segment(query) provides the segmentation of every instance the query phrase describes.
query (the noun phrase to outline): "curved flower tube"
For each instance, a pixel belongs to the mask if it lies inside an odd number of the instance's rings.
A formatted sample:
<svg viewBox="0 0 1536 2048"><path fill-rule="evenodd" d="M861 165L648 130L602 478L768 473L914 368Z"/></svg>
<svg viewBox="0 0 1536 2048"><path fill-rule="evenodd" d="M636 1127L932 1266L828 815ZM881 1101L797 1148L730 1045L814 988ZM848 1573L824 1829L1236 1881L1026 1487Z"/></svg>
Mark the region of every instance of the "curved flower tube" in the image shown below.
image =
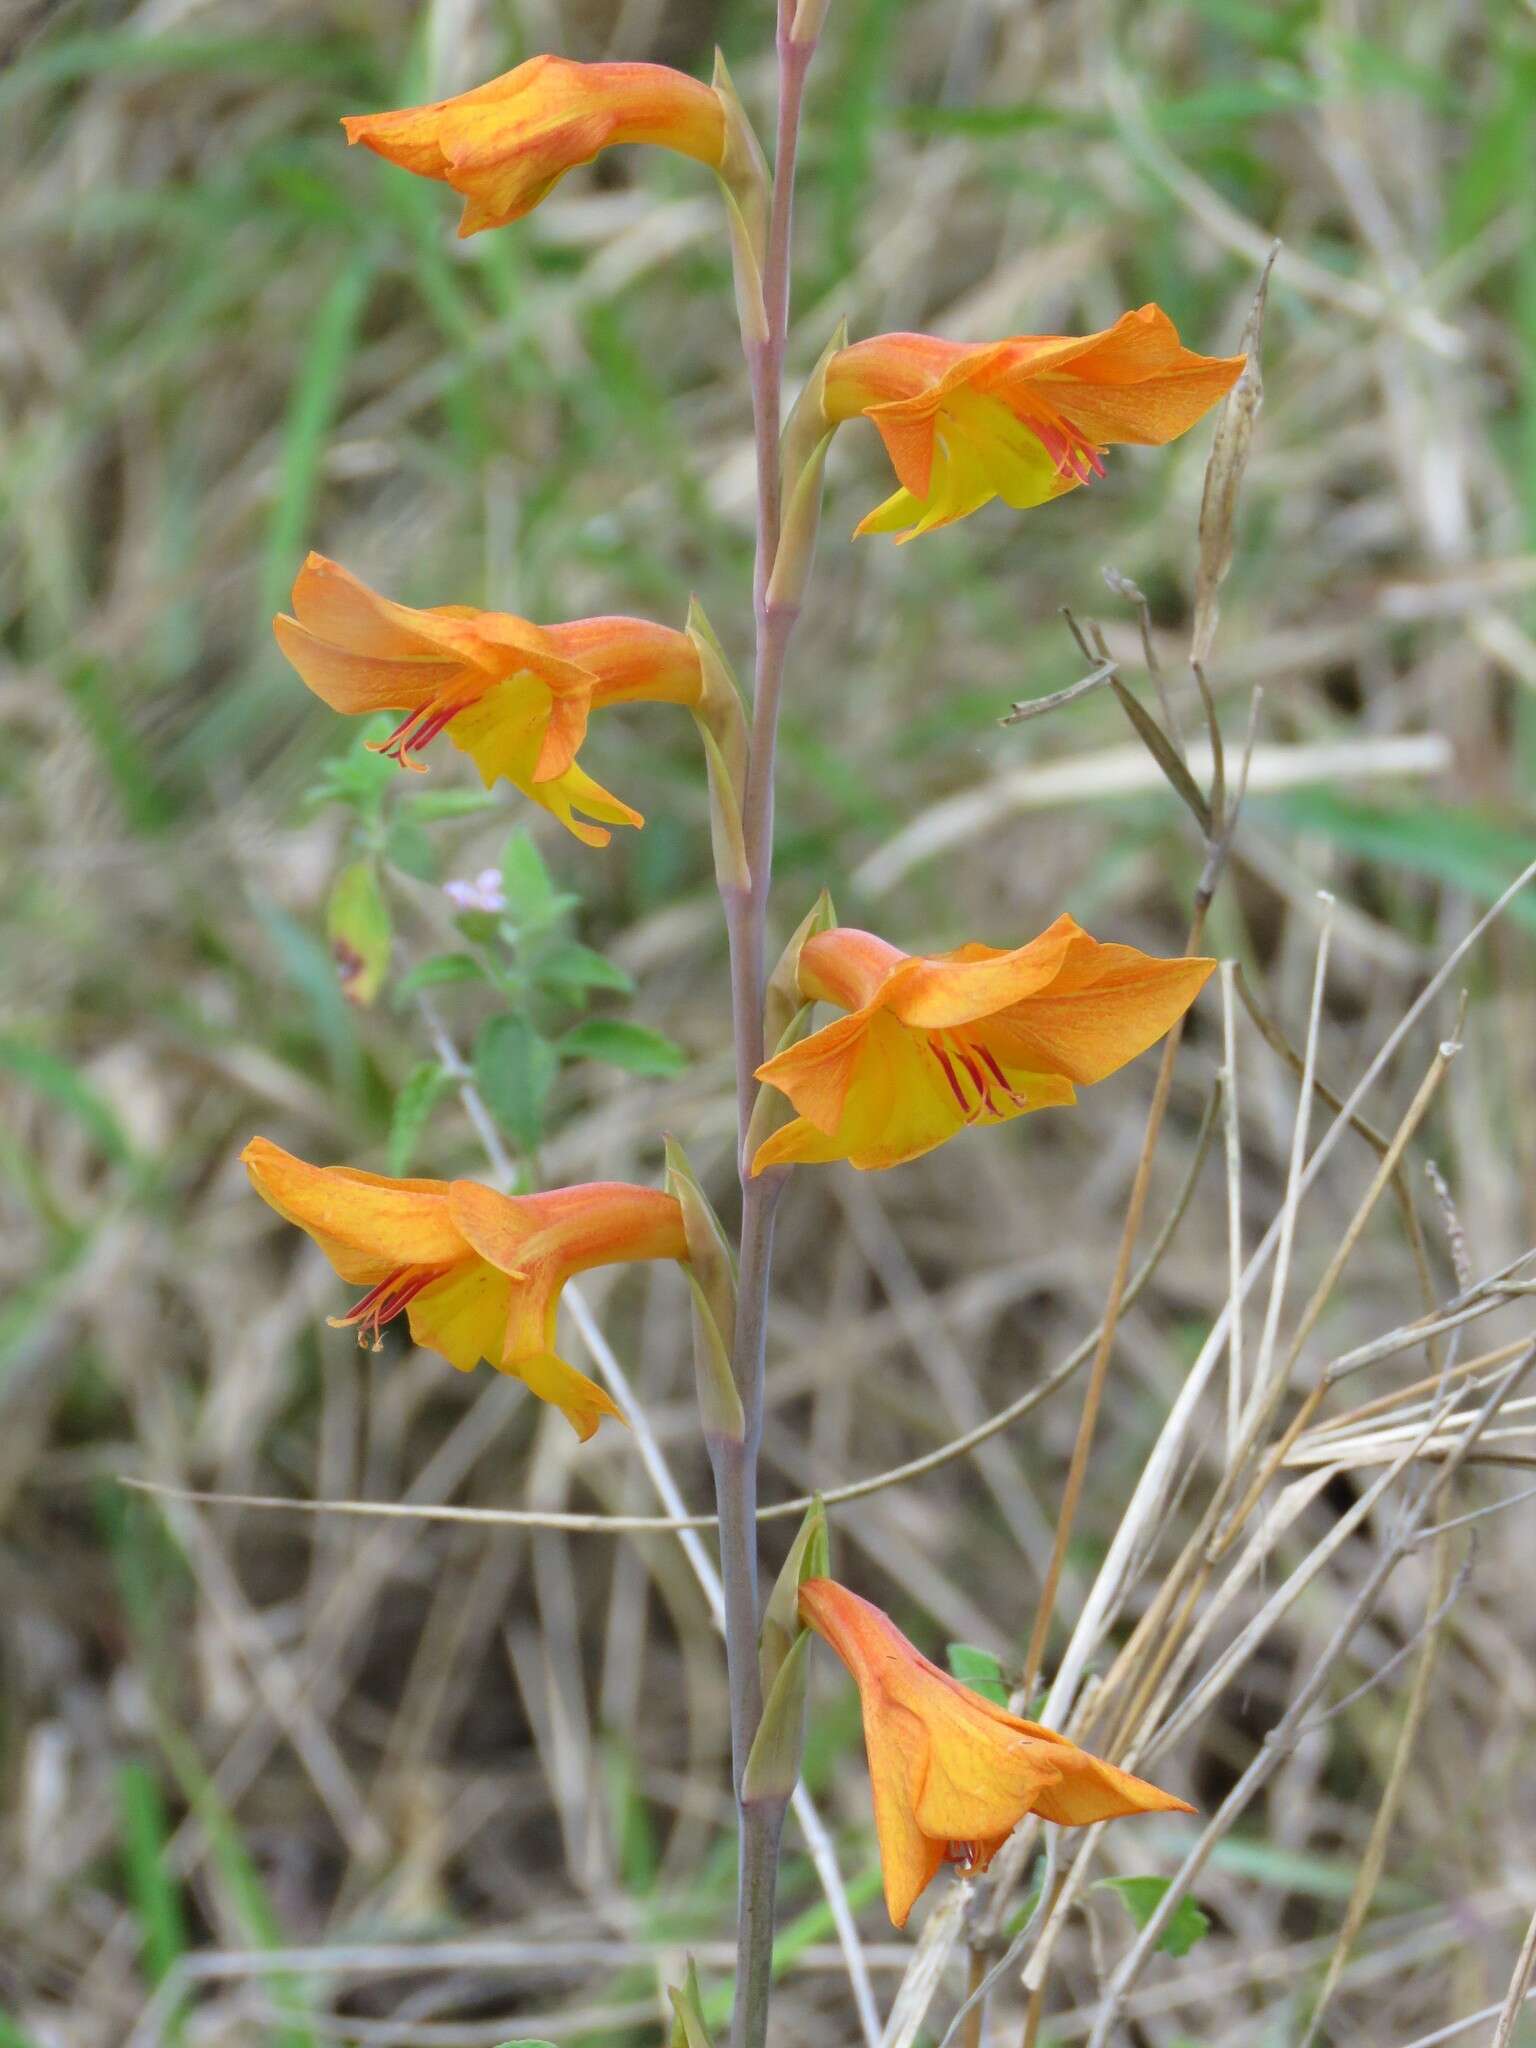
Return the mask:
<svg viewBox="0 0 1536 2048"><path fill-rule="evenodd" d="M646 63L582 63L542 54L477 88L427 106L343 118L348 143L361 144L409 171L447 184L465 199L459 237L514 221L534 209L569 170L592 161L604 148L623 143L654 144L682 153L720 171L725 164L729 137L726 105L718 90L669 67Z"/></svg>
<svg viewBox="0 0 1536 2048"><path fill-rule="evenodd" d="M357 1328L360 1342L379 1349L382 1326L404 1313L415 1344L439 1353L460 1371L469 1372L483 1359L559 1409L584 1441L604 1416L623 1417L609 1395L555 1352L558 1300L567 1279L594 1266L661 1258L687 1261L687 1248L679 1203L665 1193L618 1183L594 1183L512 1198L468 1180L392 1179L345 1167L315 1167L259 1136L241 1154L255 1189L272 1208L315 1240L343 1280L366 1292L333 1326Z"/></svg>
<svg viewBox="0 0 1536 2048"><path fill-rule="evenodd" d="M860 1696L887 1907L894 1926L903 1927L913 1905L946 1861L969 1871L984 1872L1010 1833L1028 1813L1073 1828L1146 1811L1194 1811L1187 1803L1087 1753L1062 1734L1022 1719L980 1696L924 1658L883 1611L829 1579L811 1579L799 1588L800 1617L832 1646L856 1682Z"/></svg>
<svg viewBox="0 0 1536 2048"><path fill-rule="evenodd" d="M335 562L311 553L293 586L293 613L273 621L278 645L308 686L332 708L345 714L406 713L394 732L376 747L407 769L420 769L417 757L441 733L474 759L487 789L503 776L590 846L607 845L612 824L640 826L644 818L588 776L576 760L592 709L636 701L666 701L697 708L704 690L700 655L688 633L626 617L599 617L544 628L510 615L456 605L419 610L385 599Z"/></svg>
<svg viewBox="0 0 1536 2048"><path fill-rule="evenodd" d="M920 1156L971 1126L999 1124L1038 1108L1074 1102L1076 1086L1101 1081L1155 1042L1183 1015L1216 964L1205 958L1156 959L1124 945L1099 943L1065 914L1029 944L1007 951L973 943L937 956L909 956L871 933L842 927L808 938L799 955L798 984L804 1000L830 1002L850 1013L759 1066L757 1077L787 1095L799 1114L758 1148L752 1172L777 1164L847 1160L858 1169L888 1168Z"/></svg>
<svg viewBox="0 0 1536 2048"><path fill-rule="evenodd" d="M1246 358L1205 358L1182 347L1173 323L1156 304L1124 314L1110 329L1084 337L1019 336L975 346L920 334L890 333L849 346L833 356L824 370L822 404L828 426L862 415L880 431L901 488L863 519L855 534L892 533L903 542L969 515L998 496L1017 510L1035 506L1104 474L1103 449L1115 443L1163 445L1191 428L1236 382Z"/></svg>

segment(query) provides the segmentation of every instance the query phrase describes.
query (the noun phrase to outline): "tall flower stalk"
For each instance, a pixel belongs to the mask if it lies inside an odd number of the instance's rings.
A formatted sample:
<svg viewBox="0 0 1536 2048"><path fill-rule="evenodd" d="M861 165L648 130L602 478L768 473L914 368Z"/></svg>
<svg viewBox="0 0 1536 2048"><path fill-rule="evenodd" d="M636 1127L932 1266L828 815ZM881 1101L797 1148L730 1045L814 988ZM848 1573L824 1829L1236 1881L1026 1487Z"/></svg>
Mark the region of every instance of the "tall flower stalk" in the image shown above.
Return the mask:
<svg viewBox="0 0 1536 2048"><path fill-rule="evenodd" d="M1068 1102L1174 1029L1214 963L1154 960L1059 918L1031 944L910 955L877 935L838 927L825 891L768 974L777 738L789 653L814 555L826 451L839 424L863 417L880 432L901 488L858 529L914 539L1001 500L1022 510L1091 482L1114 443L1161 444L1186 430L1233 383L1243 361L1193 355L1154 305L1093 336L1017 336L970 346L918 334L830 340L787 420L782 416L797 159L805 94L827 0L777 0L775 144L771 172L723 63L708 84L662 67L536 57L480 87L429 106L347 118L348 138L462 196L461 235L513 225L573 169L618 142L667 147L716 171L724 198L757 456L751 715L699 607L681 629L614 615L546 625L457 603L418 609L385 598L339 565L312 555L275 630L308 685L341 713L405 713L379 748L409 771L439 739L471 756L488 788L504 780L594 850L643 817L590 778L578 761L592 713L618 703L684 706L696 720L709 779L714 860L728 942L738 1124L739 1236L733 1248L680 1148L668 1141L665 1192L608 1182L508 1196L469 1183L390 1179L344 1167L314 1168L260 1139L246 1153L258 1192L325 1248L342 1280L367 1290L340 1321L372 1344L395 1318L463 1371L484 1361L559 1407L584 1439L617 1405L556 1355L556 1308L563 1281L591 1266L645 1259L678 1262L692 1285L700 1413L718 1514L739 1876L732 2048L765 2048L780 1838L800 1766L811 1630L827 1635L863 1688L877 1812L895 1921L946 1860L980 1871L1028 1811L1065 1827L1184 1803L1087 1756L1058 1734L977 1704L828 1572L826 1517L813 1509L766 1603L759 1596L756 1524L775 1219L794 1167L845 1159L857 1170L891 1169L969 1130ZM357 964L376 982L389 952L370 898L354 914ZM695 1977L672 1993L685 2048L710 2048ZM807 1036L818 1001L846 1014ZM527 1045L513 1016L491 1047Z"/></svg>

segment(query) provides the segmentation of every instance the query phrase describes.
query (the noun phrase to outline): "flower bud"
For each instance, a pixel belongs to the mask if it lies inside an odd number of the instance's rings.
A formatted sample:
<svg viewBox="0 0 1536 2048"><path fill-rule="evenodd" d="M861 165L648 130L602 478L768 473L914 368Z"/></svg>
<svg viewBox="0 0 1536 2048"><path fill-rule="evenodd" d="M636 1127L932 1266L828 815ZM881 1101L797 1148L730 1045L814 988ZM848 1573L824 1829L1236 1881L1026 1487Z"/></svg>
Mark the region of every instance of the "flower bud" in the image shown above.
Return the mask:
<svg viewBox="0 0 1536 2048"><path fill-rule="evenodd" d="M741 1441L745 1432L744 1414L730 1363L735 1331L737 1281L734 1261L726 1235L681 1146L669 1136L665 1143L667 1192L679 1203L689 1257L685 1269L693 1292L695 1366L701 1417L706 1436Z"/></svg>
<svg viewBox="0 0 1536 2048"><path fill-rule="evenodd" d="M694 714L704 744L711 800L711 832L716 876L721 888L742 891L750 887L742 820L748 760L748 731L740 693L719 641L696 598L691 603L685 631L698 652L703 684Z"/></svg>
<svg viewBox="0 0 1536 2048"><path fill-rule="evenodd" d="M784 1658L766 1700L763 1715L749 1753L742 1781L741 1798L743 1804L788 1802L799 1776L805 1736L805 1715L809 1669L809 1630L800 1633Z"/></svg>
<svg viewBox="0 0 1536 2048"><path fill-rule="evenodd" d="M684 1983L681 1987L669 1987L668 1995L673 2007L674 2021L669 2040L669 2048L714 2048L703 2017L702 1998L695 1961L689 1956Z"/></svg>
<svg viewBox="0 0 1536 2048"><path fill-rule="evenodd" d="M830 1576L830 1548L825 1508L818 1495L809 1508L766 1603L760 1641L760 1667L764 1696L769 1695L787 1656L806 1627L799 1613L799 1589L806 1580Z"/></svg>
<svg viewBox="0 0 1536 2048"><path fill-rule="evenodd" d="M767 340L768 326L762 283L762 271L766 252L770 183L764 154L739 99L722 55L717 49L712 86L725 111L725 148L718 172L726 204L731 243L738 314L743 338L749 344L760 345Z"/></svg>

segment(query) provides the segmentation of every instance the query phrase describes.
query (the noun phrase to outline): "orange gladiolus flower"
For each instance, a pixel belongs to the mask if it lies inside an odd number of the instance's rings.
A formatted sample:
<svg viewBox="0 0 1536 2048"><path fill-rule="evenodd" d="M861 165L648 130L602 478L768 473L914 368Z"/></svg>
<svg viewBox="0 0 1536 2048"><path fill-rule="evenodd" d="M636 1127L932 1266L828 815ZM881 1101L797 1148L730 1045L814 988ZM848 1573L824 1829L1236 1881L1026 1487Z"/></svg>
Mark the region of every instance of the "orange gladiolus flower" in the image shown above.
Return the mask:
<svg viewBox="0 0 1536 2048"><path fill-rule="evenodd" d="M727 116L720 94L712 87L669 67L644 63L582 63L543 54L470 91L423 107L343 118L348 143L361 143L406 170L451 185L466 201L458 232L461 237L518 219L535 208L565 174L615 144L638 143L667 147L720 170L727 150Z"/></svg>
<svg viewBox="0 0 1536 2048"><path fill-rule="evenodd" d="M1014 1828L1030 1812L1063 1826L1082 1826L1135 1813L1194 1810L1187 1803L1085 1752L1064 1735L1022 1719L980 1696L924 1658L882 1611L829 1579L812 1579L799 1588L800 1616L837 1652L859 1688L888 1912L898 1928L945 1861L983 1872Z"/></svg>
<svg viewBox="0 0 1536 2048"><path fill-rule="evenodd" d="M241 1154L256 1190L271 1207L315 1239L344 1281L367 1290L350 1312L332 1325L357 1328L359 1341L378 1349L382 1326L404 1312L414 1341L467 1373L483 1359L561 1410L583 1441L592 1435L604 1415L623 1417L605 1391L555 1354L557 1310L562 1287L571 1276L595 1266L660 1258L687 1260L680 1204L668 1194L618 1183L594 1183L513 1198L468 1180L392 1179L345 1167L314 1167L259 1136Z"/></svg>
<svg viewBox="0 0 1536 2048"><path fill-rule="evenodd" d="M881 434L902 488L860 522L855 535L890 532L904 541L967 516L1000 495L1014 509L1033 507L1103 474L1103 448L1115 443L1161 445L1181 435L1230 389L1243 369L1245 357L1207 358L1182 348L1173 322L1153 303L1122 316L1112 328L1084 337L1019 336L974 346L920 334L892 333L851 345L833 356L825 371L823 405L829 425L867 416Z"/></svg>
<svg viewBox="0 0 1536 2048"><path fill-rule="evenodd" d="M1181 1017L1216 964L1205 958L1156 959L1124 945L1099 943L1065 914L1029 944L1007 951L973 943L939 956L910 956L868 932L840 927L808 939L799 956L799 989L807 1001L825 1000L851 1013L768 1060L756 1075L788 1096L799 1114L758 1148L752 1171L776 1164L846 1159L859 1169L886 1168L920 1156L970 1126L999 1124L1032 1110L1075 1101L1075 1086L1102 1080L1156 1041Z"/></svg>
<svg viewBox="0 0 1536 2048"><path fill-rule="evenodd" d="M388 601L334 562L311 553L293 586L293 614L273 621L279 646L309 687L335 710L353 715L402 710L407 715L378 749L412 770L422 766L415 757L442 733L473 758L488 789L502 775L589 845L607 845L610 824L641 825L644 819L583 772L576 759L592 709L633 701L664 701L696 706L703 688L699 651L686 633L637 619L604 616L544 628L510 615L454 605L421 610Z"/></svg>

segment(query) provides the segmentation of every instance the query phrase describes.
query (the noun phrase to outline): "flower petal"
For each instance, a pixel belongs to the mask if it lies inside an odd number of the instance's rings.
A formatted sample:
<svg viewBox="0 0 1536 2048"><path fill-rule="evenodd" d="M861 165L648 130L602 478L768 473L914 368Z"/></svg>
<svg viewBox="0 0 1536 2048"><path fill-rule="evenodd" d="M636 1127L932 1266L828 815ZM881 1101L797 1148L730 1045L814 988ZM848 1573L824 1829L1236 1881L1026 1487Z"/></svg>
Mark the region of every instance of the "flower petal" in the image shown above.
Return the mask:
<svg viewBox="0 0 1536 2048"><path fill-rule="evenodd" d="M257 1192L280 1214L316 1239L343 1279L355 1284L372 1284L389 1271L409 1265L444 1266L466 1259L470 1248L450 1218L447 1182L392 1179L344 1167L315 1167L261 1137L253 1138L241 1155Z"/></svg>
<svg viewBox="0 0 1536 2048"><path fill-rule="evenodd" d="M1194 1812L1192 1805L1070 1744L1066 1753L1058 1752L1059 1781L1045 1789L1034 1801L1034 1812L1058 1825L1081 1826L1138 1813L1163 1811Z"/></svg>
<svg viewBox="0 0 1536 2048"><path fill-rule="evenodd" d="M993 1015L1048 986L1060 973L1075 940L1088 938L1073 918L1064 915L1027 945L1004 951L966 947L946 956L913 956L887 980L878 998L904 1023L918 1029L950 1029Z"/></svg>
<svg viewBox="0 0 1536 2048"><path fill-rule="evenodd" d="M406 1310L413 1340L419 1347L439 1353L461 1372L471 1372L481 1361L499 1367L508 1319L511 1285L506 1276L479 1258L469 1258L416 1295Z"/></svg>
<svg viewBox="0 0 1536 2048"><path fill-rule="evenodd" d="M462 662L433 656L389 656L361 653L322 639L291 617L280 615L272 622L279 648L312 692L332 709L343 714L366 714L381 710L416 710L438 698L464 671Z"/></svg>
<svg viewBox="0 0 1536 2048"><path fill-rule="evenodd" d="M582 1441L590 1439L605 1416L625 1422L622 1410L596 1383L551 1352L504 1358L500 1370L523 1381L538 1398L559 1408Z"/></svg>

